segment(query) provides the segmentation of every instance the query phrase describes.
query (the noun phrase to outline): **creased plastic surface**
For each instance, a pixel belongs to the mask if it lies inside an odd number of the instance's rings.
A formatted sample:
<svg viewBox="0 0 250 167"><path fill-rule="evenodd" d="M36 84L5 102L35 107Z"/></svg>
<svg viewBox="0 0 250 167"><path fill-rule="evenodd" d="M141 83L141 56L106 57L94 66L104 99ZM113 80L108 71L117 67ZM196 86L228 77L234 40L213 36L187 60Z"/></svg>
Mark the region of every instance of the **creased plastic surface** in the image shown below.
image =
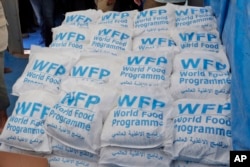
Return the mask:
<svg viewBox="0 0 250 167"><path fill-rule="evenodd" d="M250 96L250 31L250 0L205 0L203 5L208 5L212 6L215 13L217 19L222 40L229 58L231 67L232 75L231 93L232 113L232 130L233 150L250 150Z"/></svg>

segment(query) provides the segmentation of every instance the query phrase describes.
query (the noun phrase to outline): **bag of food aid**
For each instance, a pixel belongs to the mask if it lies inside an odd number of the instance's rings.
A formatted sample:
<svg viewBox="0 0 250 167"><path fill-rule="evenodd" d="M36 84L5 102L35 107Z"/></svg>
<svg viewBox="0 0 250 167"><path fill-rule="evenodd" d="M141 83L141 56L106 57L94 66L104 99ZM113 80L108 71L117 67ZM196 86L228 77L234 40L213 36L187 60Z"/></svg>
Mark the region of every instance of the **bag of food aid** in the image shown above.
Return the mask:
<svg viewBox="0 0 250 167"><path fill-rule="evenodd" d="M47 116L52 108L56 103L58 98L58 94L53 94L49 92L40 90L31 90L19 96L11 116L9 117L5 126L3 132L0 136L0 140L7 145L11 146L28 151L32 151L40 153L51 153L51 140L45 131L44 126L45 120Z"/></svg>
<svg viewBox="0 0 250 167"><path fill-rule="evenodd" d="M212 99L182 99L178 100L173 103L173 110L167 116L168 120L172 121L173 127L172 131L173 135L172 145L168 145L164 147L164 151L169 154L172 155L174 160L190 161L193 162L211 165L229 165L229 153L232 148L231 116L231 106L230 99L225 99L216 98Z"/></svg>
<svg viewBox="0 0 250 167"><path fill-rule="evenodd" d="M62 90L59 96L59 100L54 106L46 118L45 125L45 129L47 134L61 143L69 147L83 151L87 151L94 154L98 154L100 147L100 138L103 126L104 121L108 114L111 110L116 105L116 101L118 96L118 91L115 89L107 86L102 86L99 84L85 84L80 81L73 78L70 78L62 83Z"/></svg>
<svg viewBox="0 0 250 167"><path fill-rule="evenodd" d="M58 94L60 91L60 86L62 81L66 79L69 75L72 67L77 62L80 57L80 53L71 49L64 49L40 47L31 47L31 51L29 60L21 76L17 80L14 84L12 88L12 94L18 96L23 93L27 91L37 89L47 91Z"/></svg>

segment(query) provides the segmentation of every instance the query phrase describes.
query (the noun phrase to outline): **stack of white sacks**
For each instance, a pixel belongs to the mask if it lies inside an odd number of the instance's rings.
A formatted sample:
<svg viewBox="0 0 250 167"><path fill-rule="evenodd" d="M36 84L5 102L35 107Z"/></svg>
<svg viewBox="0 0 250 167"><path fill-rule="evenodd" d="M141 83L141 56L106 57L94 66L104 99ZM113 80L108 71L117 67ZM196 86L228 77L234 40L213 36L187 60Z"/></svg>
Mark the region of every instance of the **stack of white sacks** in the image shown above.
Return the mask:
<svg viewBox="0 0 250 167"><path fill-rule="evenodd" d="M62 25L53 29L53 41L49 48L32 47L29 61L23 73L13 86L13 94L18 96L13 113L9 118L4 130L0 137L1 144L0 150L43 156L47 158L51 167L85 166L92 167L163 167L228 166L231 147L231 121L230 88L231 78L229 62L223 48L216 24L216 20L210 7L177 6L169 4L162 7L153 8L142 11L112 12L106 12L91 10L71 12L67 13Z"/></svg>

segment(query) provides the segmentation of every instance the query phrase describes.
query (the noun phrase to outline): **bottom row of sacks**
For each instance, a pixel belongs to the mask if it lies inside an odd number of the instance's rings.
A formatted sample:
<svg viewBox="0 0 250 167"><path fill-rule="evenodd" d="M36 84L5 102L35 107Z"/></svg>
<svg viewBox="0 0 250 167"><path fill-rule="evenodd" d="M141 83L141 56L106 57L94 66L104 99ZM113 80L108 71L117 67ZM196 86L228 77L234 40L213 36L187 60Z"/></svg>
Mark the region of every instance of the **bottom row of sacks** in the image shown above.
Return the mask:
<svg viewBox="0 0 250 167"><path fill-rule="evenodd" d="M151 166L164 167L176 166L180 167L196 166L227 166L229 162L229 153L232 148L231 139L231 104L228 99L181 99L172 101L168 94L163 93L165 89L151 90L136 91L132 89L123 91L118 94L110 92L107 88L103 89L91 94L91 86L81 87L82 88L72 86L69 91L63 91L59 96L45 91L32 90L20 95L16 103L14 111L8 120L0 137L1 146L0 150L7 151L29 151L29 154L38 154L47 157L51 167L78 166L111 166L124 167L128 166L133 167L153 167ZM103 110L102 114L97 112Z"/></svg>
<svg viewBox="0 0 250 167"><path fill-rule="evenodd" d="M172 160L171 156L165 154L162 148L154 149L136 149L113 147L108 147L101 149L101 157L95 155L84 151L74 150L75 149L66 150L68 151L67 155L55 155L57 154L43 155L35 154L36 156L40 156L45 157L48 161L50 167L70 167L68 166L75 167L230 167L227 165L211 165L194 162L190 161ZM27 152L23 150L17 150L16 148L5 146L7 145L1 145L0 148L5 151L19 153L23 154L32 155L32 152ZM33 155L34 157L34 152Z"/></svg>
<svg viewBox="0 0 250 167"><path fill-rule="evenodd" d="M165 154L162 149L134 149L114 147L109 147L101 149L101 156L99 162L88 160L89 161L77 159L72 158L53 155L47 156L49 163L51 167L63 167L74 166L72 167L78 166L87 167L85 166L94 167L225 167L228 165L208 165L195 162L185 161L171 160L171 156ZM92 160L94 160L94 156L93 158Z"/></svg>

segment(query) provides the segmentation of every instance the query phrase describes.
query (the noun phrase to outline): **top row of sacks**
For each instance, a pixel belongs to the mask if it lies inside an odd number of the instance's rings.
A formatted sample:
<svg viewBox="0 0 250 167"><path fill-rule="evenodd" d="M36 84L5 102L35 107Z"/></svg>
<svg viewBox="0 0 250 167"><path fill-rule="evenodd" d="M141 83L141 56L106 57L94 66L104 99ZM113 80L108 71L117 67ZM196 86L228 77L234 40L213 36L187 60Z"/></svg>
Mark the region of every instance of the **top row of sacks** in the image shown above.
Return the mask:
<svg viewBox="0 0 250 167"><path fill-rule="evenodd" d="M176 5L169 3L164 6L147 9L140 11L135 10L129 11L125 11L121 12L113 11L102 12L101 10L97 10L91 9L87 10L75 11L66 13L65 18L62 23L62 25L73 25L81 28L85 28L94 25L109 25L116 26L131 29L137 31L134 33L166 31L175 28L187 28L194 27L209 30L213 29L217 29L216 19L212 10L211 6L200 7L192 6L184 6Z"/></svg>
<svg viewBox="0 0 250 167"><path fill-rule="evenodd" d="M141 51L151 49L175 48L176 52L182 51L199 50L212 52L216 53L220 52L223 48L219 33L217 30L216 18L213 14L211 7L180 6L171 4L167 4L167 5L139 11L135 10L130 11L118 12L113 11L103 12L100 10L95 10L91 9L87 10L70 12L66 13L65 18L60 26L53 28L53 39L50 47L55 48L73 48L82 51L90 50L97 52L103 52L110 53L114 55L118 55L120 51Z"/></svg>

